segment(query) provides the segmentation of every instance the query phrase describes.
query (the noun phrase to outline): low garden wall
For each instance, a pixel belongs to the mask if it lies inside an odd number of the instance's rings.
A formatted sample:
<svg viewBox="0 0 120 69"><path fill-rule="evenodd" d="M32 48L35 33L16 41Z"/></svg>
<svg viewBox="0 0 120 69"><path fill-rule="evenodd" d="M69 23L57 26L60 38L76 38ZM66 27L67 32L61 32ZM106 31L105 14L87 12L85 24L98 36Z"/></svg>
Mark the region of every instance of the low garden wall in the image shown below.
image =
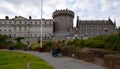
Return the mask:
<svg viewBox="0 0 120 69"><path fill-rule="evenodd" d="M82 52L78 52L66 50L64 50L63 53L66 57L67 56L75 58L86 61L91 62L89 61L94 61L94 57L95 57L93 53L89 52L89 53Z"/></svg>
<svg viewBox="0 0 120 69"><path fill-rule="evenodd" d="M120 69L120 54L117 54L113 55L105 55L104 58L104 62L106 66L110 69Z"/></svg>
<svg viewBox="0 0 120 69"><path fill-rule="evenodd" d="M112 51L103 49L90 49L90 51L94 53L95 56L100 58L104 58L104 55L108 55L114 53Z"/></svg>

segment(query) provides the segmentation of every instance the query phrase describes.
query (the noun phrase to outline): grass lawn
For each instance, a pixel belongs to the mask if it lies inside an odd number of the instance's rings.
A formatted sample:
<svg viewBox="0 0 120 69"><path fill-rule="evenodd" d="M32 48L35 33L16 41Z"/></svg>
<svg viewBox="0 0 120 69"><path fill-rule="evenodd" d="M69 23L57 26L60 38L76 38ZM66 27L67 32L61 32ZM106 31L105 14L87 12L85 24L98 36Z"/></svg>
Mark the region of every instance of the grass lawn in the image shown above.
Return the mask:
<svg viewBox="0 0 120 69"><path fill-rule="evenodd" d="M53 69L53 67L52 67L47 63L43 60L35 56L28 54L20 53L20 52L6 51L0 51L0 69L26 69L26 65L29 61L30 65L30 69Z"/></svg>

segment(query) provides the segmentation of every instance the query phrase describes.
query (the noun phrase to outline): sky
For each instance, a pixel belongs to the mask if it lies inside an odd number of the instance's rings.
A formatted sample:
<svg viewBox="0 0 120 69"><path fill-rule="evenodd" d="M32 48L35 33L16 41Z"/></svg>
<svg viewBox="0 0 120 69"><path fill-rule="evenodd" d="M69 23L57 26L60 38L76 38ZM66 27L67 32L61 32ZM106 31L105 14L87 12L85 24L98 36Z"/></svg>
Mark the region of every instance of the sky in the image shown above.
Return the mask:
<svg viewBox="0 0 120 69"><path fill-rule="evenodd" d="M74 27L76 23L76 17L79 16L80 20L106 20L110 17L113 22L114 22L114 20L116 21L116 25L119 26L120 26L120 0L43 0L43 13L42 17L46 19L52 19L52 14L55 10L68 9L74 11L75 15L74 20ZM41 0L0 0L0 19L4 19L6 17L4 16L9 16L9 18L14 18L16 16L22 16L26 18L29 18L27 17L32 16L33 19L40 19L41 17Z"/></svg>

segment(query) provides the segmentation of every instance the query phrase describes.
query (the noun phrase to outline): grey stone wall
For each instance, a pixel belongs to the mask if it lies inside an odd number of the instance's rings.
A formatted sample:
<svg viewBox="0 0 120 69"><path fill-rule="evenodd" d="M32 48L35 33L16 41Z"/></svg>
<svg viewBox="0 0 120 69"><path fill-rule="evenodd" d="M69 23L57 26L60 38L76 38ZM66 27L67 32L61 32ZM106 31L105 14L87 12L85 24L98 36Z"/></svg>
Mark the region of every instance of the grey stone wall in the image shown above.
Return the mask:
<svg viewBox="0 0 120 69"><path fill-rule="evenodd" d="M53 12L54 26L54 30L55 32L54 33L55 37L62 38L64 38L65 40L66 36L67 36L71 34L73 28L73 24L74 12L70 10L66 10L68 9L64 10L57 10L54 12Z"/></svg>
<svg viewBox="0 0 120 69"><path fill-rule="evenodd" d="M104 62L106 66L110 69L120 69L120 54L117 54L113 55L105 55L104 58Z"/></svg>

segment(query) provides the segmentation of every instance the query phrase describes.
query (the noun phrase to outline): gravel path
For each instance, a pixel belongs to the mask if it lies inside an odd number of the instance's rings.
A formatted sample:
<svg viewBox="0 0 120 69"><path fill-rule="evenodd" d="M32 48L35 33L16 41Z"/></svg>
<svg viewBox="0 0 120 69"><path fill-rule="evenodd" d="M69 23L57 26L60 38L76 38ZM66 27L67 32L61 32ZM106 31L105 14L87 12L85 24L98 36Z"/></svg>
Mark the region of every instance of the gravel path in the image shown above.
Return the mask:
<svg viewBox="0 0 120 69"><path fill-rule="evenodd" d="M50 53L42 53L34 51L19 51L17 52L22 52L34 55L39 57L43 59L51 65L56 69L108 69L106 68L105 68L101 66L94 64L82 61L83 60L79 60L67 57L52 57Z"/></svg>

